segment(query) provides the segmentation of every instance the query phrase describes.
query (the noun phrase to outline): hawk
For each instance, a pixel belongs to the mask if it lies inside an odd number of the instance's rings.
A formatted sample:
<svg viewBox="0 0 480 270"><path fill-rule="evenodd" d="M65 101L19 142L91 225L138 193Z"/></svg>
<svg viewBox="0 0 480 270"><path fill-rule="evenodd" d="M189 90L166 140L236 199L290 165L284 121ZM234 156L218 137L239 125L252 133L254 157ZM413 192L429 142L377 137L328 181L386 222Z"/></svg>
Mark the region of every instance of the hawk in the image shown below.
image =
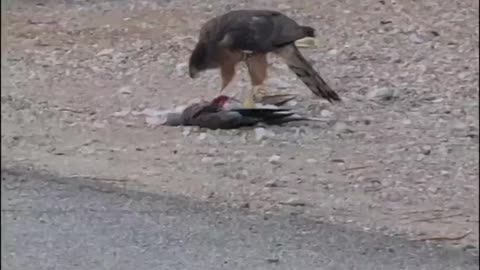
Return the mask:
<svg viewBox="0 0 480 270"><path fill-rule="evenodd" d="M224 95L220 95L211 101L204 101L192 104L186 107L182 112L176 113L168 113L162 125L169 126L196 126L211 129L232 129L250 126L254 126L260 123L264 123L270 125L277 125L293 121L312 120L316 119L301 116L285 108L281 108L277 107L290 99L277 100L273 99L270 107L260 108L247 108L243 107L234 99Z"/></svg>
<svg viewBox="0 0 480 270"><path fill-rule="evenodd" d="M286 63L290 70L294 72L298 77L315 95L326 99L330 102L342 100L338 96L314 69L310 63L304 58L294 42L309 37L315 37L315 31L312 27L300 25L292 19L277 11L265 10L235 10L213 18L209 20L201 27L198 41L190 56L189 63L189 74L191 78L196 78L200 72L210 69L220 68L222 83L220 95L234 77L236 65L242 61L246 62L252 86L245 100L244 105L250 108L255 107L255 97L267 94L263 83L267 77L267 53L273 53L281 57Z"/></svg>

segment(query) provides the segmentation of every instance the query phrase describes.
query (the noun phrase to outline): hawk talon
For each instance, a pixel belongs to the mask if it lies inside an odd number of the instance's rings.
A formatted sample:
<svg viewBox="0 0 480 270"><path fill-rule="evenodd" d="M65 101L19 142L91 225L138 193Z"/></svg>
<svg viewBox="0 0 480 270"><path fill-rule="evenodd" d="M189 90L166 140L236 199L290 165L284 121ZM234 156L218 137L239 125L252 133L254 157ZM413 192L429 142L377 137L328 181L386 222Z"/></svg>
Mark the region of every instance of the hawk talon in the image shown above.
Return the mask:
<svg viewBox="0 0 480 270"><path fill-rule="evenodd" d="M268 95L268 91L263 87L258 87L255 92L254 95L254 100L256 100L258 102L262 101L266 95L267 97Z"/></svg>
<svg viewBox="0 0 480 270"><path fill-rule="evenodd" d="M252 109L256 108L256 104L254 100L250 99L248 99L244 101L243 106L244 108L248 109Z"/></svg>
<svg viewBox="0 0 480 270"><path fill-rule="evenodd" d="M249 94L245 100L243 104L244 107L248 109L251 109L256 108L256 103L254 97L250 92Z"/></svg>

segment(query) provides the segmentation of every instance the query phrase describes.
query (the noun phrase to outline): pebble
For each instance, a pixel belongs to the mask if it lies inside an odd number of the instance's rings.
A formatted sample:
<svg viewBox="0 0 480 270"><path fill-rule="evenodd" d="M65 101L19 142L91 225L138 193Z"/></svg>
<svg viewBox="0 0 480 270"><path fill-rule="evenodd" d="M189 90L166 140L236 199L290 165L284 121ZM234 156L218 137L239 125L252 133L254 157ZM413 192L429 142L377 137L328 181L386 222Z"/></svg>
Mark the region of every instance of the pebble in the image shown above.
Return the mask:
<svg viewBox="0 0 480 270"><path fill-rule="evenodd" d="M367 93L367 98L370 99L389 100L391 100L395 95L395 90L391 88L377 88Z"/></svg>
<svg viewBox="0 0 480 270"><path fill-rule="evenodd" d="M279 163L280 159L280 156L276 155L272 155L268 160L269 163L274 164L279 164L280 162Z"/></svg>
<svg viewBox="0 0 480 270"><path fill-rule="evenodd" d="M123 87L122 87L117 91L121 94L131 94L132 92L131 88L129 87L131 86L125 86Z"/></svg>
<svg viewBox="0 0 480 270"><path fill-rule="evenodd" d="M426 146L422 146L421 149L422 153L425 155L430 155L431 153L431 151L432 147L428 145L424 145Z"/></svg>
<svg viewBox="0 0 480 270"><path fill-rule="evenodd" d="M106 126L106 122L104 121L105 122L101 122L95 121L92 125L93 128L99 129L107 127Z"/></svg>
<svg viewBox="0 0 480 270"><path fill-rule="evenodd" d="M247 151L243 150L235 150L233 153L234 156L239 157L244 155L248 152Z"/></svg>
<svg viewBox="0 0 480 270"><path fill-rule="evenodd" d="M227 162L223 159L218 159L214 161L213 165L216 166L222 166L227 164Z"/></svg>
<svg viewBox="0 0 480 270"><path fill-rule="evenodd" d="M249 174L247 170L241 170L237 172L236 172L234 176L234 178L239 180L243 180L248 178Z"/></svg>
<svg viewBox="0 0 480 270"><path fill-rule="evenodd" d="M198 140L202 141L206 139L207 137L207 133L202 132L202 133L199 134L197 138Z"/></svg>
<svg viewBox="0 0 480 270"><path fill-rule="evenodd" d="M261 127L259 127L254 129L255 135L255 137L256 141L260 141L267 138L271 138L275 136L275 134L274 132Z"/></svg>
<svg viewBox="0 0 480 270"><path fill-rule="evenodd" d="M279 89L288 89L292 86L290 84L283 80L276 78L271 78L270 80L270 84L276 88Z"/></svg>
<svg viewBox="0 0 480 270"><path fill-rule="evenodd" d="M457 121L454 125L453 123L453 128L456 130L463 130L467 128L467 125L465 123Z"/></svg>
<svg viewBox="0 0 480 270"><path fill-rule="evenodd" d="M112 48L107 48L109 49L104 49L97 53L97 56L110 55L114 52L114 49Z"/></svg>
<svg viewBox="0 0 480 270"><path fill-rule="evenodd" d="M278 9L283 10L288 10L292 8L288 5L284 4L279 4L278 7Z"/></svg>
<svg viewBox="0 0 480 270"><path fill-rule="evenodd" d="M329 55L333 55L331 56L336 55L338 54L338 50L334 49L330 50L326 53Z"/></svg>
<svg viewBox="0 0 480 270"><path fill-rule="evenodd" d="M212 157L203 157L201 160L202 163L211 163L213 159Z"/></svg>
<svg viewBox="0 0 480 270"><path fill-rule="evenodd" d="M352 128L350 126L343 122L338 122L334 125L334 129L336 133L352 133L354 132Z"/></svg>
<svg viewBox="0 0 480 270"><path fill-rule="evenodd" d="M177 76L182 76L186 74L187 74L188 66L188 64L186 63L180 63L176 65L175 70Z"/></svg>
<svg viewBox="0 0 480 270"><path fill-rule="evenodd" d="M190 127L184 127L182 133L183 136L187 136L191 134L192 130L192 128Z"/></svg>
<svg viewBox="0 0 480 270"><path fill-rule="evenodd" d="M413 124L411 123L413 122L409 119L404 119L403 121L402 119L402 124L407 125Z"/></svg>
<svg viewBox="0 0 480 270"><path fill-rule="evenodd" d="M307 158L307 163L312 164L317 163L317 160L312 158L308 159Z"/></svg>
<svg viewBox="0 0 480 270"><path fill-rule="evenodd" d="M288 101L285 105L287 106L291 106L292 107L297 105L298 103L298 102L294 100L292 100Z"/></svg>
<svg viewBox="0 0 480 270"><path fill-rule="evenodd" d="M278 184L276 180L271 180L267 182L266 182L264 186L267 187L278 187Z"/></svg>
<svg viewBox="0 0 480 270"><path fill-rule="evenodd" d="M129 114L132 111L129 109L123 109L123 110L113 113L112 116L119 117L123 117Z"/></svg>
<svg viewBox="0 0 480 270"><path fill-rule="evenodd" d="M149 116L145 118L145 121L147 125L152 126L154 127L162 124L163 122L161 118L154 116Z"/></svg>
<svg viewBox="0 0 480 270"><path fill-rule="evenodd" d="M306 202L298 198L290 198L285 201L280 202L280 204L288 205L293 206L305 206L306 204Z"/></svg>
<svg viewBox="0 0 480 270"><path fill-rule="evenodd" d="M320 114L323 118L324 117L328 118L333 116L333 112L332 112L328 110L324 109L325 110L321 110Z"/></svg>

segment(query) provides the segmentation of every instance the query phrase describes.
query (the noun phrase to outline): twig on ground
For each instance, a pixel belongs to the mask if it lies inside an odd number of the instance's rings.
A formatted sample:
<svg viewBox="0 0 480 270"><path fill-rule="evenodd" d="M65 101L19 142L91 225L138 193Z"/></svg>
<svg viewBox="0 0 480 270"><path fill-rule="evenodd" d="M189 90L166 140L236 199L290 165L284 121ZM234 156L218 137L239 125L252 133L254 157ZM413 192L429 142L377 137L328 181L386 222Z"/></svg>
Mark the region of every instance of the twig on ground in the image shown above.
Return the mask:
<svg viewBox="0 0 480 270"><path fill-rule="evenodd" d="M417 239L420 241L451 241L460 240L471 234L472 231L470 230L465 233L457 236L443 236L431 237Z"/></svg>
<svg viewBox="0 0 480 270"><path fill-rule="evenodd" d="M354 167L346 168L342 171L349 171L362 169L372 167L371 165L365 165L364 166L360 166Z"/></svg>
<svg viewBox="0 0 480 270"><path fill-rule="evenodd" d="M427 218L415 220L410 221L409 224L411 223L418 222L426 222L440 219L444 219L458 216L462 216L464 213L456 213L458 214L454 214L446 216L441 216L429 218Z"/></svg>

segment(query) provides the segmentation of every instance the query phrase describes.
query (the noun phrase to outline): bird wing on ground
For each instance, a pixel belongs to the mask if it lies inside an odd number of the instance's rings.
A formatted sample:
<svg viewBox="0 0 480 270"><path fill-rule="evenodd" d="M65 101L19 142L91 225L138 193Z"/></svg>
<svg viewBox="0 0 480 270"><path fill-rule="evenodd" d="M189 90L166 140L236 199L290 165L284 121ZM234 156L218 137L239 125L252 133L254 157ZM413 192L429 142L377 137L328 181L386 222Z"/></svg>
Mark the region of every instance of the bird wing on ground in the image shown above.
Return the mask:
<svg viewBox="0 0 480 270"><path fill-rule="evenodd" d="M193 121L194 125L205 128L214 129L231 129L238 128L244 126L251 126L259 123L260 119L252 117L246 117L237 112L231 111L220 111L213 113L204 113L197 116Z"/></svg>

